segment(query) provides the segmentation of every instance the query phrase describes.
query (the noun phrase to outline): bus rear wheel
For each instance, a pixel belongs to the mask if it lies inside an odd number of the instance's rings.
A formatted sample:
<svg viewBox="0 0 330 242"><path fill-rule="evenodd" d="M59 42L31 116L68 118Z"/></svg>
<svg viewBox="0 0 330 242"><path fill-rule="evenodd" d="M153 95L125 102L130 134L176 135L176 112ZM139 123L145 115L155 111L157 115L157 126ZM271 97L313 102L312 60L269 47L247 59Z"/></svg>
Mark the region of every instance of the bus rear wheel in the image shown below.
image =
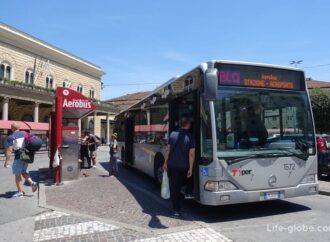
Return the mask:
<svg viewBox="0 0 330 242"><path fill-rule="evenodd" d="M157 153L154 160L154 176L157 182L160 184L162 183L163 171L164 173L163 167L165 159L161 153Z"/></svg>

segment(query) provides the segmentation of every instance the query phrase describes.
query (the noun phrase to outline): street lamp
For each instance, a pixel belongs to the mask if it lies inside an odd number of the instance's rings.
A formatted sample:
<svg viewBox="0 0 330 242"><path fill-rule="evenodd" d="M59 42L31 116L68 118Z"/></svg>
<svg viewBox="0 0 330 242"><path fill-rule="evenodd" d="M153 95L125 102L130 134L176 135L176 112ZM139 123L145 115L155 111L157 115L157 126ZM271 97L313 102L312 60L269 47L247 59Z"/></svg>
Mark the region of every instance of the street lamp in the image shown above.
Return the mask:
<svg viewBox="0 0 330 242"><path fill-rule="evenodd" d="M296 68L298 67L296 66L300 64L304 61L302 60L294 61L294 60L290 62L290 65L294 65L295 67Z"/></svg>

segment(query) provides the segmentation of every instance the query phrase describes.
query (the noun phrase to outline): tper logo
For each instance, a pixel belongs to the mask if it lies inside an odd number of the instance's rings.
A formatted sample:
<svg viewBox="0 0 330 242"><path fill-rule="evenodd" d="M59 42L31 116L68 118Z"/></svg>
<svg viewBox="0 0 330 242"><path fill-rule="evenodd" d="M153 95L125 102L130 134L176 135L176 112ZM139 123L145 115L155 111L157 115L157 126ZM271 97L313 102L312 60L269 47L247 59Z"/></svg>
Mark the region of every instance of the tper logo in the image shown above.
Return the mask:
<svg viewBox="0 0 330 242"><path fill-rule="evenodd" d="M251 175L252 170L246 170L238 169L235 169L231 170L233 176L238 176Z"/></svg>

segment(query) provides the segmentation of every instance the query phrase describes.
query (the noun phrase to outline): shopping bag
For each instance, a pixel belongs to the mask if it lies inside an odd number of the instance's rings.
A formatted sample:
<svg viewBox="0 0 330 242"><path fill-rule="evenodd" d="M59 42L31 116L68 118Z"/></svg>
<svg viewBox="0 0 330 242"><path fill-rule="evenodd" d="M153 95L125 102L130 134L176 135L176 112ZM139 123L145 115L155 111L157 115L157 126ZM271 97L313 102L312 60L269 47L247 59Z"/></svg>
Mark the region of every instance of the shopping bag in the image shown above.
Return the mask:
<svg viewBox="0 0 330 242"><path fill-rule="evenodd" d="M55 155L54 154L54 158L53 162L52 167L55 168L59 166L60 166L60 157L58 149L57 148Z"/></svg>
<svg viewBox="0 0 330 242"><path fill-rule="evenodd" d="M164 171L163 174L161 188L161 197L164 199L168 199L170 198L170 194L169 179L167 173L167 171Z"/></svg>

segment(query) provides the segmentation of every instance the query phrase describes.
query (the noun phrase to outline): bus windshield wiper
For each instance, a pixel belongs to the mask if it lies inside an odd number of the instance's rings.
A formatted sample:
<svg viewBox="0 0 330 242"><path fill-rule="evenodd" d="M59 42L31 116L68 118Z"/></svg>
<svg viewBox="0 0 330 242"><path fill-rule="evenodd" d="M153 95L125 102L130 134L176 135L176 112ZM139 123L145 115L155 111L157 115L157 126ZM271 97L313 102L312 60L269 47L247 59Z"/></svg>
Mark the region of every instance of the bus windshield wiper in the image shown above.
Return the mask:
<svg viewBox="0 0 330 242"><path fill-rule="evenodd" d="M285 148L277 148L277 150L283 151L288 153L289 154L290 154L298 158L306 161L307 160L309 156L307 152L303 152L303 150L301 154L300 154L290 150L291 149Z"/></svg>
<svg viewBox="0 0 330 242"><path fill-rule="evenodd" d="M254 154L243 156L233 159L227 160L227 161L230 165L233 164L246 160L254 158L267 158L269 157L283 155L283 153L257 153L259 154Z"/></svg>
<svg viewBox="0 0 330 242"><path fill-rule="evenodd" d="M285 156L289 154L298 158L306 161L308 159L308 155L307 155L303 153L301 154L297 153L285 148L278 148L273 152L261 153L248 155L240 157L233 159L227 160L227 161L230 165L233 164L246 160L254 158L261 158L278 157ZM279 151L276 151L277 150ZM283 151L285 152L282 152Z"/></svg>

